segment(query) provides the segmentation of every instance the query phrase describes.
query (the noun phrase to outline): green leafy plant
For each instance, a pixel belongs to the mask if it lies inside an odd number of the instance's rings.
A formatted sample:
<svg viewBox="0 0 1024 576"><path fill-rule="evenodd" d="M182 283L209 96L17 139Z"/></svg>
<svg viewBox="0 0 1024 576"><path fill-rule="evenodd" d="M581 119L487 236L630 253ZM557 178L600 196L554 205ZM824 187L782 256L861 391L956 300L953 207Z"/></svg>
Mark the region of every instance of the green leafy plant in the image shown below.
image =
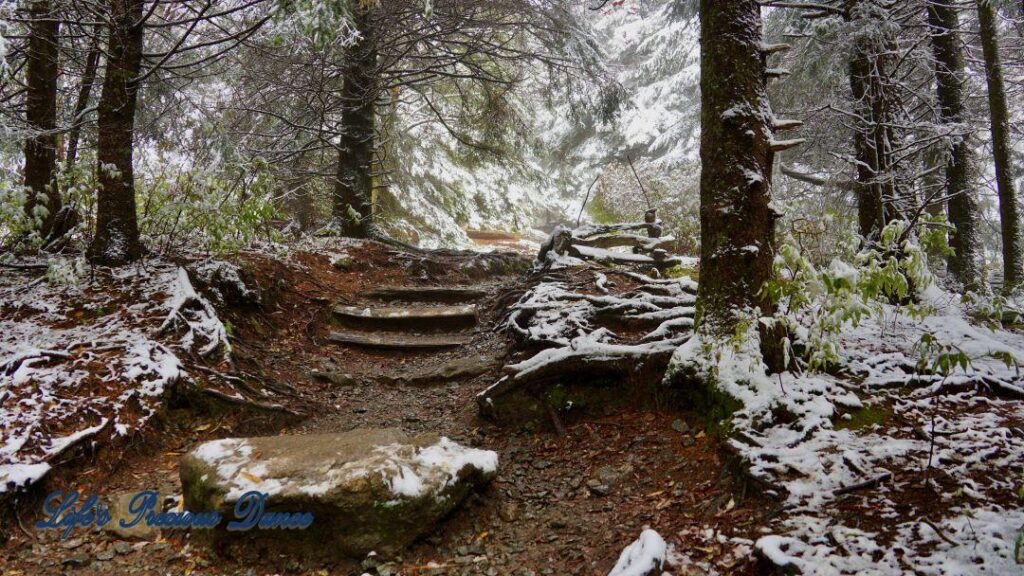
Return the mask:
<svg viewBox="0 0 1024 576"><path fill-rule="evenodd" d="M160 174L147 183L140 193L141 216L140 221L141 231L156 249L165 251L184 245L217 253L221 253L245 247L258 240L277 241L280 235L272 225L273 221L282 217L274 198L276 183L273 175L263 161L258 160L246 165L235 166L231 170L197 169L172 174L168 173Z"/></svg>
<svg viewBox="0 0 1024 576"><path fill-rule="evenodd" d="M971 368L971 358L961 349L955 345L941 342L931 332L925 332L914 347L919 356L917 369L922 372L929 372L947 377L959 369L966 372Z"/></svg>
<svg viewBox="0 0 1024 576"><path fill-rule="evenodd" d="M927 248L907 233L907 222L894 221L883 229L878 241L858 253L852 265L835 257L827 267L816 267L796 245L786 243L778 249L775 262L775 278L762 287L762 296L776 306L776 312L770 321L782 323L802 346L807 367L813 370L824 369L839 363L840 355L838 336L846 325L858 326L867 316L882 320L888 305L894 305L897 315L902 308L914 317L924 317L932 312L929 307L917 303L919 293L934 281L928 266L927 251L937 249L933 244L940 242L940 234L928 233L925 237ZM792 348L788 338L785 347Z"/></svg>

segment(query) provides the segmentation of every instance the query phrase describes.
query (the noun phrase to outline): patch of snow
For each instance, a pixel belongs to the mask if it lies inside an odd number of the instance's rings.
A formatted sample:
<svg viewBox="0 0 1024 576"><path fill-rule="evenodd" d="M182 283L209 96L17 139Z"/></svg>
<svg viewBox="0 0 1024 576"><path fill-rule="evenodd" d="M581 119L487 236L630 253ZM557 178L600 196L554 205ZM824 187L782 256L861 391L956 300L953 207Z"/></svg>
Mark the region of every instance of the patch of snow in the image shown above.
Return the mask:
<svg viewBox="0 0 1024 576"><path fill-rule="evenodd" d="M618 560L608 576L658 576L665 564L668 550L666 543L659 533L651 529L645 529L637 540L625 548L620 555Z"/></svg>

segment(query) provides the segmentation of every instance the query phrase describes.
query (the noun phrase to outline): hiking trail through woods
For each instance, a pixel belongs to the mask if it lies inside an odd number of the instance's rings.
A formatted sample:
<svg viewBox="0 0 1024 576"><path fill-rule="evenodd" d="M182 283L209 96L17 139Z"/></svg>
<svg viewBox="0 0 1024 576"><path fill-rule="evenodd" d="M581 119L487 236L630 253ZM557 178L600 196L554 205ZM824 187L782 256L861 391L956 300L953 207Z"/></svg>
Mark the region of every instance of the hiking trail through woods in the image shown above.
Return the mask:
<svg viewBox="0 0 1024 576"><path fill-rule="evenodd" d="M313 560L265 553L257 541L221 555L181 533L143 533L137 539L102 531L79 531L63 542L51 531L34 530L40 500L20 502L16 509L21 526L8 529L3 565L26 574L477 574L607 574L622 551L648 524L680 544L702 548L708 559L749 573L753 565L720 535L751 537L771 509L771 503L741 488L696 415L626 406L568 421L564 438L544 419L505 427L480 418L475 396L500 378L502 365L521 359L511 352L507 336L494 327L507 311L509 291L520 291L526 260L519 256L445 251L409 253L370 242L323 246L282 259L244 252L235 260L249 283L260 288L262 304L220 307L219 314L231 327L234 374L243 374L250 385L274 391L271 410L225 403L203 394L187 393L173 401L158 426L115 448L89 450L45 480L49 489L72 487L109 498L150 488L173 497L181 492L177 467L182 454L206 440L229 437L335 433L364 428L399 428L411 435L433 432L465 445L498 452L498 476L484 492L475 495L432 533L394 560ZM187 371L198 387L214 383L227 367Z"/></svg>

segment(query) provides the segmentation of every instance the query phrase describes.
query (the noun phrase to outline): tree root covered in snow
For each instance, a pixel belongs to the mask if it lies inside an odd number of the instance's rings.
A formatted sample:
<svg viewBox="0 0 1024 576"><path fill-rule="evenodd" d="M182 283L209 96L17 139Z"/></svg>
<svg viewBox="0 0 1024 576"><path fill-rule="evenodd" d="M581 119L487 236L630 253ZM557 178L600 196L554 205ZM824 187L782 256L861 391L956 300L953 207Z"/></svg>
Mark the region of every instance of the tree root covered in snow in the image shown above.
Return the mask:
<svg viewBox="0 0 1024 576"><path fill-rule="evenodd" d="M226 329L219 319L211 303L196 292L184 268L179 268L169 310L165 319L157 330L157 335L166 335L169 331L182 327L187 331L181 339L181 346L186 349L191 349L195 342L197 335L207 341L199 351L200 356L208 356L219 349L223 349L226 357L230 351Z"/></svg>
<svg viewBox="0 0 1024 576"><path fill-rule="evenodd" d="M555 232L539 256L537 265L527 280L532 287L521 295L501 324L521 345L542 350L526 360L506 366L503 378L476 397L482 415L497 419L503 411L496 404L520 393L533 398L547 393L554 386L616 381L640 388L660 382L674 352L691 335L697 286L690 278L659 279L628 269L596 266L580 259L561 261L557 255L580 255L587 251L620 246L633 247L636 252L649 251L667 244L671 239L660 238L660 227L653 221L648 223L562 229ZM621 252L621 257L605 261L615 264L649 264L654 260L646 255ZM647 229L652 235L646 238L628 232Z"/></svg>
<svg viewBox="0 0 1024 576"><path fill-rule="evenodd" d="M16 355L0 365L0 374L7 376L12 375L26 360L43 359L68 359L72 356L66 352L54 350L35 350L22 354Z"/></svg>
<svg viewBox="0 0 1024 576"><path fill-rule="evenodd" d="M563 256L581 260L592 260L611 265L640 266L649 266L661 271L685 263L687 259L669 255L668 250L675 238L662 237L663 228L655 210L649 210L644 217L644 222L601 225L587 225L573 229L561 227L555 229L538 254L538 263L547 264ZM616 251L612 248L631 248L630 252ZM646 231L646 237L633 233L638 231Z"/></svg>
<svg viewBox="0 0 1024 576"><path fill-rule="evenodd" d="M526 361L504 367L506 376L493 385L477 395L477 402L482 414L492 416L495 400L518 391L527 390L533 392L556 383L577 381L583 379L598 380L645 378L653 383L660 381L674 351L681 341L663 341L655 343L638 345L618 345L597 343L576 349L556 348L545 350Z"/></svg>

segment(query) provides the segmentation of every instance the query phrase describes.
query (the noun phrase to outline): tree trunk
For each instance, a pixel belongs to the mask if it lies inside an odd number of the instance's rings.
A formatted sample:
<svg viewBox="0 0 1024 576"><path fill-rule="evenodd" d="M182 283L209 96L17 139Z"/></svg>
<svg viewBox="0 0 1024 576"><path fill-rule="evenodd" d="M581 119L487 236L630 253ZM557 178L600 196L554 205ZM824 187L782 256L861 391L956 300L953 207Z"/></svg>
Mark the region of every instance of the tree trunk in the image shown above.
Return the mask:
<svg viewBox="0 0 1024 576"><path fill-rule="evenodd" d="M59 35L59 23L49 0L35 0L30 7L31 21L29 33L26 81L26 119L31 133L25 144L24 184L30 191L25 207L28 216L37 220L39 236L45 238L49 235L62 203L56 180L56 123Z"/></svg>
<svg viewBox="0 0 1024 576"><path fill-rule="evenodd" d="M111 22L107 52L108 56L100 100L98 106L97 131L97 176L100 187L97 199L96 232L89 250L89 257L93 262L113 266L125 264L140 258L142 254L137 218L133 172L133 141L135 112L137 103L138 79L141 69L143 41L143 0L110 0Z"/></svg>
<svg viewBox="0 0 1024 576"><path fill-rule="evenodd" d="M880 188L875 182L875 172L872 168L871 150L866 132L857 126L854 135L854 150L857 174L855 190L858 212L858 225L861 236L865 239L876 238L884 222L882 195ZM854 101L860 103L866 99L865 77L870 66L869 62L858 53L850 65L850 82Z"/></svg>
<svg viewBox="0 0 1024 576"><path fill-rule="evenodd" d="M859 122L855 129L854 144L857 167L857 182L858 218L861 235L870 243L887 223L902 216L904 199L901 190L892 151L898 144L898 135L894 129L895 92L888 76L889 61L896 52L892 40L878 23L870 21L863 23L867 30L860 34L850 61L850 84ZM854 22L865 17L857 10L862 0L846 0L845 19ZM872 12L866 16L874 21L877 17Z"/></svg>
<svg viewBox="0 0 1024 576"><path fill-rule="evenodd" d="M765 56L762 52L760 7L756 0L701 0L701 90L702 108L701 149L701 269L698 296L698 314L701 327L724 337L735 332L738 312L756 307L769 313L770 304L758 296L762 285L773 276L774 226L778 215L770 205L772 150L771 114L766 93Z"/></svg>
<svg viewBox="0 0 1024 576"><path fill-rule="evenodd" d="M975 173L971 134L965 133L955 140L947 156L945 172L945 193L949 220L955 227L950 243L955 253L947 260L948 270L965 290L976 291L984 287L978 228L979 212L975 191ZM926 7L936 65L937 93L942 123L951 127L962 125L965 121L963 87L966 81L964 60L959 33L959 17L952 0L932 0Z"/></svg>
<svg viewBox="0 0 1024 576"><path fill-rule="evenodd" d="M376 131L376 117L375 104L379 90L375 25L372 19L372 7L355 8L354 23L362 37L350 50L345 61L343 72L344 78L341 98L343 103L342 120L342 133L339 145L339 157L332 212L334 226L346 237L367 237L372 225L373 211L373 166Z"/></svg>
<svg viewBox="0 0 1024 576"><path fill-rule="evenodd" d="M978 0L978 11L980 30L985 63L991 123L991 134L1001 221L1004 280L1003 291L1008 293L1021 285L1024 263L1018 208L1015 194L1013 169L1009 143L1009 116L999 51L999 44L995 8L990 0Z"/></svg>
<svg viewBox="0 0 1024 576"><path fill-rule="evenodd" d="M98 27L89 52L83 73L72 120L72 125L68 135L68 143L65 160L67 168L73 167L76 161L84 113L87 108L96 76L101 53L100 38L101 31Z"/></svg>

